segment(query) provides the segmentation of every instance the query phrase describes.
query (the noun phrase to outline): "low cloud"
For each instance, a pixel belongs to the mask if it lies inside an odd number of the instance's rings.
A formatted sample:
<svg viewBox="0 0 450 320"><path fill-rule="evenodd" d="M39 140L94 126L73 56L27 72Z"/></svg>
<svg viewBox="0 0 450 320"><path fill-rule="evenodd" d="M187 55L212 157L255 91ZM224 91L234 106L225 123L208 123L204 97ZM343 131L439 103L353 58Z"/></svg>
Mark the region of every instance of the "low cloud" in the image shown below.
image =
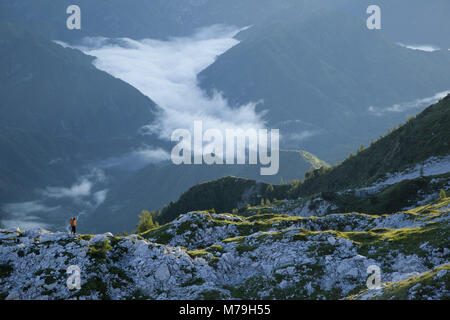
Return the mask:
<svg viewBox="0 0 450 320"><path fill-rule="evenodd" d="M24 217L20 219L6 219L1 221L1 224L2 228L9 229L14 229L19 228L22 230L28 230L37 228L44 229L48 229L51 225L43 222L41 221L33 220L35 219L39 219L36 217Z"/></svg>
<svg viewBox="0 0 450 320"><path fill-rule="evenodd" d="M55 199L70 198L76 200L80 198L89 197L92 195L92 189L96 183L101 183L105 182L106 178L104 173L101 169L93 168L89 173L85 175L80 177L76 183L69 187L48 187L40 192L43 196L48 198Z"/></svg>
<svg viewBox="0 0 450 320"><path fill-rule="evenodd" d="M94 193L93 198L95 202L94 204L96 208L97 207L100 206L106 199L108 191L108 189L104 189L106 190L101 190Z"/></svg>
<svg viewBox="0 0 450 320"><path fill-rule="evenodd" d="M397 104L392 105L392 106L384 108L378 108L371 106L368 109L369 112L374 115L379 116L390 113L401 113L406 112L413 109L420 109L428 106L437 102L448 95L450 91L445 91L437 93L433 96L421 99L417 99L413 101Z"/></svg>
<svg viewBox="0 0 450 320"><path fill-rule="evenodd" d="M19 227L24 230L35 228L48 228L50 225L47 223L43 222L39 215L57 212L60 208L59 206L53 207L47 206L40 201L28 201L30 202L14 203L6 204L2 206L2 210L7 214L6 218L1 220L1 226L4 228L15 228Z"/></svg>
<svg viewBox="0 0 450 320"><path fill-rule="evenodd" d="M107 180L102 169L94 168L84 175L79 177L74 184L68 187L48 187L42 190L37 190L37 193L41 196L38 200L26 202L5 204L1 208L6 215L0 219L0 223L3 227L10 228L18 228L25 229L38 228L51 229L56 221L62 222L68 215L73 216L78 216L91 213L106 200L109 190L105 187Z"/></svg>
<svg viewBox="0 0 450 320"><path fill-rule="evenodd" d="M398 45L412 50L416 50L420 51L429 52L440 51L441 49L441 48L431 45L409 45L401 43L398 43Z"/></svg>
<svg viewBox="0 0 450 320"><path fill-rule="evenodd" d="M48 187L42 191L42 194L47 197L55 199L68 198L72 198L85 197L90 196L92 187L92 182L86 179L82 179L81 181L75 184L68 188L62 187Z"/></svg>
<svg viewBox="0 0 450 320"><path fill-rule="evenodd" d="M41 212L51 212L56 210L60 208L58 207L48 207L38 201L29 201L31 202L13 203L7 204L2 207L2 208L5 212L10 214L16 217L22 216L26 216L32 213Z"/></svg>
<svg viewBox="0 0 450 320"><path fill-rule="evenodd" d="M308 130L304 130L304 131L297 133L292 133L285 136L286 139L293 142L302 142L316 135L317 133Z"/></svg>
<svg viewBox="0 0 450 320"><path fill-rule="evenodd" d="M219 25L202 29L190 37L180 38L172 38L166 41L147 39L138 41L126 38L117 39L91 38L85 39L82 46L77 47L86 53L97 58L94 63L97 68L106 72L127 82L152 99L163 109L156 122L144 128L148 132L157 133L163 140L169 140L174 129L191 129L195 120L203 120L205 129L214 128L222 130L240 128L244 129L253 128L265 128L265 123L263 119L264 113L258 113L254 110L258 102L254 102L235 108L231 107L221 93L215 92L211 98L198 87L197 75L214 62L217 57L239 43L234 37L241 29Z"/></svg>
<svg viewBox="0 0 450 320"><path fill-rule="evenodd" d="M158 148L159 149L145 149L137 150L121 156L108 159L104 161L100 164L101 167L106 169L111 168L119 168L133 171L138 170L152 163L157 163L171 159L170 158L170 154L166 151L162 149Z"/></svg>

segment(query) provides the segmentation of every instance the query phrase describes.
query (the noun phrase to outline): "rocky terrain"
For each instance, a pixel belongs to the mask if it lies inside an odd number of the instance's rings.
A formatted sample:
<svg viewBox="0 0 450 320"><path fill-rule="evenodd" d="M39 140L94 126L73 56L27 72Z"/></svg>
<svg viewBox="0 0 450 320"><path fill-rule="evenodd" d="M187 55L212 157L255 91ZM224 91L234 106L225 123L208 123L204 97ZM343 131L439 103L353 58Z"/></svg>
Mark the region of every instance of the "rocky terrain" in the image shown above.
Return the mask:
<svg viewBox="0 0 450 320"><path fill-rule="evenodd" d="M449 230L450 198L432 201L427 205L390 215L369 215L360 213L330 214L319 217L297 210L292 210L293 204L280 201L255 209L256 213L244 216L203 212L190 212L163 226L140 235L116 236L109 234L72 236L66 233L52 233L39 229L25 231L15 230L0 230L0 298L5 299L346 299L450 299L450 270ZM381 273L381 288L367 289L368 266L379 266ZM79 289L70 290L66 283L71 275L67 272L68 266L79 266L81 285Z"/></svg>

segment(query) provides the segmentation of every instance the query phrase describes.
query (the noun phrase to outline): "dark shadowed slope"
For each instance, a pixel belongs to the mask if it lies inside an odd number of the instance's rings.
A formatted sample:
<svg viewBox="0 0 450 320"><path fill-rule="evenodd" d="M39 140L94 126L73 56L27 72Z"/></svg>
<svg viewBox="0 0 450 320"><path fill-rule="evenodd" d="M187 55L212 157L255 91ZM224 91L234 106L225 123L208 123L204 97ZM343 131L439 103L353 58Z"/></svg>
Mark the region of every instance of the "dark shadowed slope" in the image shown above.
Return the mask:
<svg viewBox="0 0 450 320"><path fill-rule="evenodd" d="M92 65L92 57L87 56L76 50L66 49L43 38L9 24L0 24L1 49L0 60L0 148L1 160L0 175L1 179L0 202L9 201L20 196L19 191L30 190L40 184L64 181L85 162L121 154L139 146L144 142L155 142L150 138L142 138L138 132L141 127L153 121L156 107L153 102L128 84L97 69Z"/></svg>

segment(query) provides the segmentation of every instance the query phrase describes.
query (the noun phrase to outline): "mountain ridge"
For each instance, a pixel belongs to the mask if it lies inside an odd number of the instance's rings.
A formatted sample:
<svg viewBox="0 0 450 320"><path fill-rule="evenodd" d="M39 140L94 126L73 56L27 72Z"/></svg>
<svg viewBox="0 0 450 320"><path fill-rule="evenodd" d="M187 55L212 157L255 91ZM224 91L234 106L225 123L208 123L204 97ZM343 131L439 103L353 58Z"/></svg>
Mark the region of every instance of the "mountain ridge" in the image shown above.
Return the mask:
<svg viewBox="0 0 450 320"><path fill-rule="evenodd" d="M307 218L282 214L268 214L249 217L227 214L213 214L206 212L192 212L181 216L170 224L140 235L116 236L109 234L72 236L66 233L51 233L38 229L23 232L19 230L0 230L0 299L35 299L39 298L60 299L232 299L387 299L448 299L450 270L447 247L450 197L428 205L392 215L340 214ZM381 289L367 290L368 266L377 266L381 271ZM72 290L68 289L66 269L70 266L78 266L80 272L80 288ZM407 288L407 292L392 290L399 286Z"/></svg>

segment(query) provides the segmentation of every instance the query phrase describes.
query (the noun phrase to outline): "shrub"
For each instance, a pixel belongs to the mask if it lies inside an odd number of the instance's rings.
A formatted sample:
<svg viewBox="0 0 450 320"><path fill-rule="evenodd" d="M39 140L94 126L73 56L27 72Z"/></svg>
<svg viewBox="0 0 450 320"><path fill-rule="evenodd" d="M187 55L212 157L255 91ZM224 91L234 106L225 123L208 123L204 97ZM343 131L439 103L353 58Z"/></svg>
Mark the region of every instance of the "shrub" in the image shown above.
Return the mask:
<svg viewBox="0 0 450 320"><path fill-rule="evenodd" d="M440 199L442 200L446 199L447 195L446 197L446 193L444 189L441 189L440 194Z"/></svg>
<svg viewBox="0 0 450 320"><path fill-rule="evenodd" d="M12 274L13 270L12 266L8 264L3 264L1 265L0 266L0 278L4 278L8 277Z"/></svg>
<svg viewBox="0 0 450 320"><path fill-rule="evenodd" d="M153 222L153 218L155 214L155 212L151 213L147 210L143 210L139 216L139 221L137 225L137 232L139 233L143 233L150 230L157 228L159 225L156 221L156 223Z"/></svg>
<svg viewBox="0 0 450 320"><path fill-rule="evenodd" d="M108 239L104 241L98 242L94 244L89 246L89 249L88 254L91 258L99 260L104 262L106 258L107 254L112 248Z"/></svg>

